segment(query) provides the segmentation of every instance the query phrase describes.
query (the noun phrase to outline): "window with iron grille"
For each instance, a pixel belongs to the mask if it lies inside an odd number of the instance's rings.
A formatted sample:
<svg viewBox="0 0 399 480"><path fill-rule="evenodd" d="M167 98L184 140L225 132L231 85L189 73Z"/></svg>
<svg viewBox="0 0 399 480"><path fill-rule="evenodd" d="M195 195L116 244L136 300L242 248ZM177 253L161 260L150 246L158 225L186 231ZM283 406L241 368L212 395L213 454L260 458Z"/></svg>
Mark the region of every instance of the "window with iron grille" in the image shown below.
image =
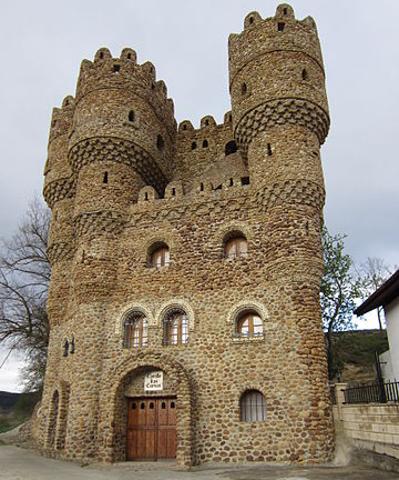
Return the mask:
<svg viewBox="0 0 399 480"><path fill-rule="evenodd" d="M240 337L246 338L261 337L263 336L263 322L261 318L257 313L253 311L241 313L236 322L236 334Z"/></svg>
<svg viewBox="0 0 399 480"><path fill-rule="evenodd" d="M240 420L246 422L251 422L266 421L266 409L265 400L263 394L257 390L248 390L241 395L240 404Z"/></svg>
<svg viewBox="0 0 399 480"><path fill-rule="evenodd" d="M143 347L147 346L148 342L148 323L147 319L143 313L139 312L132 312L129 316L124 323L124 348L136 348Z"/></svg>
<svg viewBox="0 0 399 480"><path fill-rule="evenodd" d="M164 321L164 345L177 345L186 344L188 341L188 320L187 315L185 311L181 309L173 309L166 314Z"/></svg>

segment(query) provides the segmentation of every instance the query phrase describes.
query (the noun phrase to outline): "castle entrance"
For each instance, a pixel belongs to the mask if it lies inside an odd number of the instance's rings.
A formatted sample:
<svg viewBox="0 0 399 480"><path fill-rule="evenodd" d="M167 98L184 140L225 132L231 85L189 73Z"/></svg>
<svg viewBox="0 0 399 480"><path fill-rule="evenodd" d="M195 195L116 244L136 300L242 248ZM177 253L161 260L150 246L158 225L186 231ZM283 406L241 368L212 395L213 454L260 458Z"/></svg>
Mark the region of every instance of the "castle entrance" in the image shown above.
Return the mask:
<svg viewBox="0 0 399 480"><path fill-rule="evenodd" d="M127 460L148 460L171 459L176 457L176 397L142 397L128 399L127 451Z"/></svg>

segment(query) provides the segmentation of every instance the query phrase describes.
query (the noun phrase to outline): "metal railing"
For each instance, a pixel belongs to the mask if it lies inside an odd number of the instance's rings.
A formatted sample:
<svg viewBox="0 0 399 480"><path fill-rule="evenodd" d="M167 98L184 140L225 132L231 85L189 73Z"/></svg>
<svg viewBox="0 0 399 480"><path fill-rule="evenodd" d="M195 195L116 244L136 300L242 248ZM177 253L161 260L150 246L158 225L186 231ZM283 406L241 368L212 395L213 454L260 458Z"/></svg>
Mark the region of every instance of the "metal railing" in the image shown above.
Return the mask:
<svg viewBox="0 0 399 480"><path fill-rule="evenodd" d="M396 382L378 382L370 384L351 387L344 389L345 404L372 403L385 403L392 402L399 403L399 382L395 381Z"/></svg>

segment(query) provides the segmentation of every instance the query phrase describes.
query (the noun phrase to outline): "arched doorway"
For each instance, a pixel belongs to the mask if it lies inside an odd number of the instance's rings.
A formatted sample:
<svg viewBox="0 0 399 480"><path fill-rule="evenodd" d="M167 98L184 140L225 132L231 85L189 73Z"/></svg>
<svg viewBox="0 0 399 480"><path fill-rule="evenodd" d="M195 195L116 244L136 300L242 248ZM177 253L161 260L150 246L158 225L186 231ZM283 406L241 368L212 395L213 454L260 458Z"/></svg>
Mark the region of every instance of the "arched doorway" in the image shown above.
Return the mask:
<svg viewBox="0 0 399 480"><path fill-rule="evenodd" d="M175 458L178 466L189 466L193 465L192 456L193 428L192 423L192 400L188 376L182 366L166 357L154 356L150 354L140 359L133 366L131 358L112 371L104 386L102 398L108 407L101 417L99 432L102 446L97 453L104 461L147 460L155 460L165 458ZM162 389L145 389L144 382L149 374L158 374L163 373Z"/></svg>

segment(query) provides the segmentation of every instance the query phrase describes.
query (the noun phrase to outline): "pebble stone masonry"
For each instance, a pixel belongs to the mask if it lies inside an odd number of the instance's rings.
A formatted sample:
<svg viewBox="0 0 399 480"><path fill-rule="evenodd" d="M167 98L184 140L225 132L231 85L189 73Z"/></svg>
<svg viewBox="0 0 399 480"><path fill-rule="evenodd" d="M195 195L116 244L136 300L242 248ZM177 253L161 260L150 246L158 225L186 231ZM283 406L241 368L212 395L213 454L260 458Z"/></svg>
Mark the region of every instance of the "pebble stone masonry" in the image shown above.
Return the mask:
<svg viewBox="0 0 399 480"><path fill-rule="evenodd" d="M154 395L177 397L177 464L182 467L209 462L241 462L252 461L314 463L329 461L335 447L319 301L320 280L323 268L320 239L325 192L319 151L329 127L324 68L315 23L311 16L297 21L289 4L278 5L275 16L263 19L256 11L246 15L243 32L229 36L229 85L232 107L218 126L212 116L205 116L197 130L187 119L176 126L173 103L162 80L158 80L152 63L137 64L135 52L127 47L117 59L104 47L97 52L93 61L82 61L75 97L67 96L60 107L53 110L45 175L44 196L52 211L48 254L53 268L48 303L51 331L43 400L32 421L32 435L44 455L87 461L113 462L126 460L127 397L144 395L143 376L148 371L163 370L165 378L164 390ZM190 340L184 345L163 345L163 318L176 305L187 312ZM139 348L123 348L123 321L131 311L143 312L149 323L149 345ZM262 392L266 405L266 421L248 422L240 421L240 396L249 388ZM237 316L251 308L263 319L264 336L242 339L235 334ZM233 259L224 257L223 244L232 232L241 232L248 240L248 255ZM148 265L148 253L158 241L170 246L171 265L156 269ZM225 155L225 144L234 140L238 151ZM70 353L64 357L66 340Z"/></svg>

